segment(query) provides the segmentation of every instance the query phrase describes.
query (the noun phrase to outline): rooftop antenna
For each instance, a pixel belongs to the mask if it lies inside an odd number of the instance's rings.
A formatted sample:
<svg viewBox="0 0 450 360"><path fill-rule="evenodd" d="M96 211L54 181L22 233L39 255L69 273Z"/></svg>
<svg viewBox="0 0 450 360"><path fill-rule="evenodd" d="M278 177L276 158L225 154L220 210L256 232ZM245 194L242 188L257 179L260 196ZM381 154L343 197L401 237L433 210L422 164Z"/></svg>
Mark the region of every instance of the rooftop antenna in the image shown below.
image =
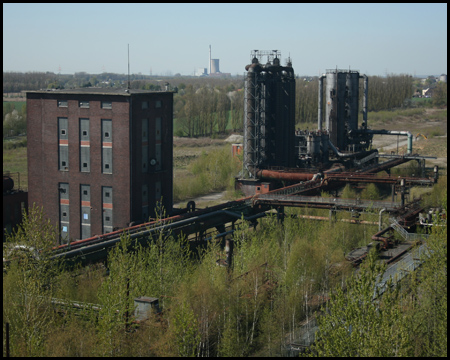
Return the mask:
<svg viewBox="0 0 450 360"><path fill-rule="evenodd" d="M126 88L130 89L130 68L129 53L129 43L128 46L128 87Z"/></svg>

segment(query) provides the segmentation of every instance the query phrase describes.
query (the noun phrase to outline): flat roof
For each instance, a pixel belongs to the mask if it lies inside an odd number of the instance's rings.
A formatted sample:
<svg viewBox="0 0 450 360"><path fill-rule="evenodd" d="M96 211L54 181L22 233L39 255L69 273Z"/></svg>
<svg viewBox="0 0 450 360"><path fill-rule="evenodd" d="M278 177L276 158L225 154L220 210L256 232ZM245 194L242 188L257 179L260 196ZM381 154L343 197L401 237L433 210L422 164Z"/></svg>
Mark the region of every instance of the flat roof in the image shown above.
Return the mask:
<svg viewBox="0 0 450 360"><path fill-rule="evenodd" d="M25 91L26 94L30 93L39 94L84 94L107 95L116 95L129 96L134 95L149 94L174 93L174 91L153 91L136 89L132 89L120 88L122 89L114 88L104 88L86 87L88 88L64 89L53 89L41 90Z"/></svg>

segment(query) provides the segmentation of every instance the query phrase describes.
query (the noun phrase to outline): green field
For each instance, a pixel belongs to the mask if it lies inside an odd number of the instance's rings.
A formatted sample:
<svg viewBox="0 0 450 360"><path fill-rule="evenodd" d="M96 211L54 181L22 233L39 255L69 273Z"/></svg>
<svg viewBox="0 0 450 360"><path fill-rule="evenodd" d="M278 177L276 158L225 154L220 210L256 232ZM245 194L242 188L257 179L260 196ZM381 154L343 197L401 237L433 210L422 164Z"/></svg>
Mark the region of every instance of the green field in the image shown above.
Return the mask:
<svg viewBox="0 0 450 360"><path fill-rule="evenodd" d="M20 185L21 189L28 189L28 181L27 158L27 147L19 147L12 149L3 149L3 172L20 173Z"/></svg>
<svg viewBox="0 0 450 360"><path fill-rule="evenodd" d="M12 103L15 107L15 109L19 111L20 109L21 111L21 109L24 104L26 104L26 101L13 101L7 102L9 101L3 101L3 106L4 106L9 103Z"/></svg>

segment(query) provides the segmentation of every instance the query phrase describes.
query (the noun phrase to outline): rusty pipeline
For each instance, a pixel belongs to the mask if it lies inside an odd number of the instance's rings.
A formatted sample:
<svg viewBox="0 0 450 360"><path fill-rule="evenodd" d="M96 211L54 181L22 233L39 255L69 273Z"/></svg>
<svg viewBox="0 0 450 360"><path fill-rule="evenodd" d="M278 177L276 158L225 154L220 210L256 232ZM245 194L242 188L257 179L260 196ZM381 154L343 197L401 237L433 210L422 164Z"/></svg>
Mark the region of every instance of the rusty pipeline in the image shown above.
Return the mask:
<svg viewBox="0 0 450 360"><path fill-rule="evenodd" d="M372 236L372 240L379 241L383 242L385 250L386 248L387 250L389 246L388 239L381 236L387 232L392 229L390 226L378 232Z"/></svg>
<svg viewBox="0 0 450 360"><path fill-rule="evenodd" d="M271 170L262 170L258 169L256 172L256 177L270 179L275 179L291 181L307 181L311 180L314 176L316 174L312 173L292 172L291 172Z"/></svg>

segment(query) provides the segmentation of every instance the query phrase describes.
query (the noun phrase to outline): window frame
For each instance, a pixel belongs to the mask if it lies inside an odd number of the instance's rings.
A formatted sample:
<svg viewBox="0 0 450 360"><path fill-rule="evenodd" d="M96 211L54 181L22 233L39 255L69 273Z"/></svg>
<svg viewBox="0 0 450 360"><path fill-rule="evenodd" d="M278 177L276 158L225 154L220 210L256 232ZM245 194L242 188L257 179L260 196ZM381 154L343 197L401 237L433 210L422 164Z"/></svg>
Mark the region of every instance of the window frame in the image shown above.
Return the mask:
<svg viewBox="0 0 450 360"><path fill-rule="evenodd" d="M112 101L101 101L101 109L112 109Z"/></svg>
<svg viewBox="0 0 450 360"><path fill-rule="evenodd" d="M90 108L90 101L85 101L79 100L79 108Z"/></svg>

